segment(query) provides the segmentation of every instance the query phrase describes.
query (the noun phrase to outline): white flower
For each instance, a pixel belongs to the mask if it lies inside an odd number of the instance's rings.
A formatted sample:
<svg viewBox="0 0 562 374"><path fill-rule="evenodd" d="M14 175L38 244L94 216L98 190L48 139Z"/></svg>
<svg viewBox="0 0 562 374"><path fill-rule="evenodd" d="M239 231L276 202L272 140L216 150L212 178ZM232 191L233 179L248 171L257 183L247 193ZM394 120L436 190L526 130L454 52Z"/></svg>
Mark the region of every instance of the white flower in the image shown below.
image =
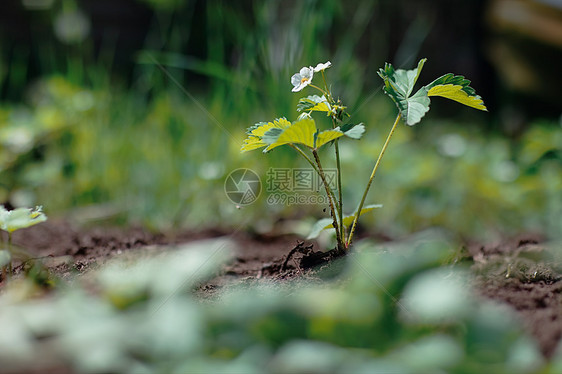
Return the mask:
<svg viewBox="0 0 562 374"><path fill-rule="evenodd" d="M314 68L314 72L319 72L324 70L332 66L330 61L325 62L327 63L320 63Z"/></svg>
<svg viewBox="0 0 562 374"><path fill-rule="evenodd" d="M47 220L47 216L42 211L42 207L39 206L34 209L26 208L19 208L9 211L5 209L5 207L0 205L0 229L7 231L11 233L21 228L26 228Z"/></svg>
<svg viewBox="0 0 562 374"><path fill-rule="evenodd" d="M291 82L294 87L291 92L296 92L300 91L311 83L313 77L314 71L312 67L302 67L299 73L294 74L291 78Z"/></svg>

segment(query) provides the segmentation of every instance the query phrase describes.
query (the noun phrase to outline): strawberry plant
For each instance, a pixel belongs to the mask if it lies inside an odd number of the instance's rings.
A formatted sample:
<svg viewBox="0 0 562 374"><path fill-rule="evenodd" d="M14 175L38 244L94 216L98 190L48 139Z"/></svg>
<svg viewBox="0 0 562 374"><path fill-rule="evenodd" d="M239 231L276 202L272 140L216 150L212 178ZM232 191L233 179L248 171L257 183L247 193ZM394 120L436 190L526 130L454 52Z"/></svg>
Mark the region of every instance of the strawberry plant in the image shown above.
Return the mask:
<svg viewBox="0 0 562 374"><path fill-rule="evenodd" d="M11 275L12 271L12 257L13 253L12 244L12 233L19 229L29 227L47 220L47 216L42 211L42 207L35 207L35 209L25 208L19 208L12 210L7 210L4 206L0 206L0 228L8 233L8 239L7 246L3 249L0 250L0 267L2 267L5 279Z"/></svg>
<svg viewBox="0 0 562 374"><path fill-rule="evenodd" d="M247 130L248 135L241 148L242 152L263 148L265 153L283 145L290 146L307 161L321 178L329 203L331 218L322 219L315 225L309 238L313 238L325 229L334 229L337 243L336 251L344 253L350 248L356 229L359 218L362 214L380 207L381 205L365 205L367 196L383 156L401 119L407 126L413 126L419 123L430 108L431 97L438 96L450 99L479 110L487 111L482 99L470 85L470 81L461 76L449 73L420 88L414 93L414 88L427 59L421 59L415 69L410 70L396 69L388 63L377 73L384 80L384 91L396 104L398 113L394 122L376 160L361 199L356 210L350 215L343 215L342 183L343 179L339 148L339 141L346 137L356 140L360 139L365 131L364 123L355 124L348 121L350 116L340 99L335 99L326 78L325 70L331 66L331 62L321 63L314 67L304 67L290 78L294 92L299 92L308 87L318 91L319 95L311 95L300 99L296 109L301 113L296 121L291 122L283 117L270 122L259 122ZM336 189L334 190L327 181L318 148L333 144L335 162L337 171ZM320 112L331 119L331 127L323 130L318 127L312 116L316 112ZM323 77L321 87L312 83L314 76L319 74Z"/></svg>

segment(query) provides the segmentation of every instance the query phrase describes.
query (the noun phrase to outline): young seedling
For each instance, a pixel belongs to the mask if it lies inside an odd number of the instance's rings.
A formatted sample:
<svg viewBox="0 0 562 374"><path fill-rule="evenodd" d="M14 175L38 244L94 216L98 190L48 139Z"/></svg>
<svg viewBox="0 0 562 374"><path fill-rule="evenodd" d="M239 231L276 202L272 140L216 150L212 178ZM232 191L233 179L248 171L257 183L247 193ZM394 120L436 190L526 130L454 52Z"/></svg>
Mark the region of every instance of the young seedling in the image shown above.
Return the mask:
<svg viewBox="0 0 562 374"><path fill-rule="evenodd" d="M22 228L26 228L47 220L47 216L42 211L42 207L36 207L35 209L27 208L18 208L14 210L8 211L4 206L0 206L0 229L6 231L8 234L8 241L4 248L0 250L0 264L5 279L10 278L12 271L12 259L13 255L12 240L12 233L17 230Z"/></svg>
<svg viewBox="0 0 562 374"><path fill-rule="evenodd" d="M358 206L353 214L344 216L343 211L342 186L342 174L339 149L340 138L346 137L359 140L366 129L362 123L354 124L345 121L350 117L341 101L334 98L325 77L325 70L331 66L331 62L321 63L314 67L304 67L290 78L294 92L299 92L306 87L313 88L321 94L308 96L300 99L296 109L301 113L295 122L290 122L284 118L279 118L271 122L259 122L247 130L248 136L240 150L244 152L265 147L264 152L268 152L281 145L287 145L291 147L306 160L320 176L329 202L331 218L320 219L314 227L308 239L316 237L322 230L333 228L335 232L338 252L344 253L350 248L360 215L382 206L374 204L365 206L365 201L383 156L400 120L404 121L409 127L419 123L430 107L430 97L439 96L450 99L479 110L487 111L482 99L469 85L470 81L461 76L449 73L422 87L413 94L415 85L427 59L421 59L416 68L411 70L395 69L389 62L377 73L384 80L384 91L394 102L399 110L397 116L375 162L374 166ZM334 144L334 155L337 172L336 191L332 189L327 181L322 163L317 150L327 144ZM321 112L331 119L331 128L321 131L312 117L313 112ZM322 87L312 84L315 73L320 73L322 78Z"/></svg>

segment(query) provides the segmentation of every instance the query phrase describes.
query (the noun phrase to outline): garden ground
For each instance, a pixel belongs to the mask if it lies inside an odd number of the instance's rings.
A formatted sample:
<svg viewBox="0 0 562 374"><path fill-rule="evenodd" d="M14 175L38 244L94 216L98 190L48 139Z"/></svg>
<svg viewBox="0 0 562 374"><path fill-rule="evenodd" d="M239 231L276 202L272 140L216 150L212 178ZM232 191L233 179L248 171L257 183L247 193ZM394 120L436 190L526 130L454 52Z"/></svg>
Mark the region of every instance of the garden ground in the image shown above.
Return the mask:
<svg viewBox="0 0 562 374"><path fill-rule="evenodd" d="M55 278L70 282L74 275L85 273L119 257L151 256L160 251L169 249L171 245L218 237L227 236L237 243L237 251L232 260L222 267L215 277L200 285L197 291L201 298L213 298L220 291L239 284L251 284L263 281L283 282L298 278L310 281L320 281L325 274L318 267L309 268L307 263L315 243L301 243L297 237L288 235L253 235L246 232L231 232L227 230L211 229L173 233L152 233L141 228L124 229L112 227L77 228L65 221L52 221L14 233L14 245L31 250L34 257L39 257ZM451 261L467 263L472 269L475 288L481 296L508 304L517 311L526 330L536 339L545 357L552 357L562 336L562 273L560 258L550 252L547 244L541 244L541 238L535 235L526 235L494 245L467 244L461 248ZM16 262L15 271L20 275L27 267L28 263ZM332 265L323 265L328 268Z"/></svg>

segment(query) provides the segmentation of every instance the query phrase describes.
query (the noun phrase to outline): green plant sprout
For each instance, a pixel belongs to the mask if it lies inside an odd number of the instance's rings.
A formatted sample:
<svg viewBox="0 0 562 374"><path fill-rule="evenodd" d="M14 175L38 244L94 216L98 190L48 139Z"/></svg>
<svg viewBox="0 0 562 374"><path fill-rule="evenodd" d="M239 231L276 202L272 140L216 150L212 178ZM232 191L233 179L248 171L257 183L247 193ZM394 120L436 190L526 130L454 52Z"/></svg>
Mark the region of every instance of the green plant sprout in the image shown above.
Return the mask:
<svg viewBox="0 0 562 374"><path fill-rule="evenodd" d="M42 211L42 207L38 206L33 209L29 208L19 208L9 211L4 206L0 206L0 229L6 231L8 234L8 241L5 249L0 249L0 264L5 279L11 276L12 270L12 257L13 253L12 244L12 233L19 229L29 227L47 220L47 216Z"/></svg>
<svg viewBox="0 0 562 374"><path fill-rule="evenodd" d="M395 103L398 109L396 118L375 162L372 172L357 208L353 214L344 216L343 211L342 186L342 174L339 147L340 138L344 137L359 140L365 131L365 127L362 123L354 124L345 121L350 117L340 99L335 100L326 80L325 70L331 66L331 62L321 63L314 67L304 67L290 78L294 92L299 92L306 87L310 87L318 91L321 95L312 95L300 99L296 109L301 113L295 122L290 122L284 118L278 118L271 122L259 122L247 130L247 136L240 151L245 152L265 147L264 153L282 145L290 146L307 161L321 178L329 202L331 218L320 219L313 228L309 239L316 237L322 230L334 228L337 242L336 251L343 254L350 248L360 216L382 206L375 204L365 206L365 202L379 165L400 120L411 126L418 124L430 108L430 96L441 96L479 110L487 111L482 99L469 85L470 81L461 76L449 73L440 77L412 94L426 60L422 58L416 68L411 70L395 69L389 62L377 72L384 82L384 91ZM337 174L336 191L332 189L327 181L322 163L317 150L327 144L333 144ZM325 113L331 120L331 128L321 131L312 117L313 112ZM315 73L321 73L323 88L311 83ZM307 154L303 146L311 152L312 157Z"/></svg>

